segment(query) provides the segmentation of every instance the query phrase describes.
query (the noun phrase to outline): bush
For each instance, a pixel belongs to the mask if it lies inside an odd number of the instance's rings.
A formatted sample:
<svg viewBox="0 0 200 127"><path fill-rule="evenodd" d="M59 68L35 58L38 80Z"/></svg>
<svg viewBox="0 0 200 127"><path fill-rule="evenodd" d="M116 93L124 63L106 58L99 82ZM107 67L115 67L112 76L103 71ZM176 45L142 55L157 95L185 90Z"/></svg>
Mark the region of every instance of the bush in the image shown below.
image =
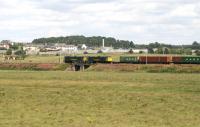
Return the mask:
<svg viewBox="0 0 200 127"><path fill-rule="evenodd" d="M88 52L86 51L84 52L82 53L84 54L88 54Z"/></svg>
<svg viewBox="0 0 200 127"><path fill-rule="evenodd" d="M143 51L139 51L139 54L143 54L144 52Z"/></svg>
<svg viewBox="0 0 200 127"><path fill-rule="evenodd" d="M26 55L26 52L23 50L19 50L14 53L16 55L20 55L21 56Z"/></svg>
<svg viewBox="0 0 200 127"><path fill-rule="evenodd" d="M103 52L104 51L100 50L97 52L98 54L103 53Z"/></svg>
<svg viewBox="0 0 200 127"><path fill-rule="evenodd" d="M133 54L133 52L134 54L133 49L130 49L128 53L131 54Z"/></svg>
<svg viewBox="0 0 200 127"><path fill-rule="evenodd" d="M8 49L6 52L6 55L12 55L12 49Z"/></svg>
<svg viewBox="0 0 200 127"><path fill-rule="evenodd" d="M21 59L24 59L26 55L26 52L23 50L19 50L14 53L14 54L18 56L20 60Z"/></svg>

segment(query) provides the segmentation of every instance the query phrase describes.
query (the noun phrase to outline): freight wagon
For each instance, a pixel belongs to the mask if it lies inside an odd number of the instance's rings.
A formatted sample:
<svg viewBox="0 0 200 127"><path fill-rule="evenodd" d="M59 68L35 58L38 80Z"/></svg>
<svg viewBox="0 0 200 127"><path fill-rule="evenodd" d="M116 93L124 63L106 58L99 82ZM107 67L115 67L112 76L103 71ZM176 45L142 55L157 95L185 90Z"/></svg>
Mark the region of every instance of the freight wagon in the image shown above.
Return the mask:
<svg viewBox="0 0 200 127"><path fill-rule="evenodd" d="M139 63L139 57L135 56L120 56L120 63Z"/></svg>
<svg viewBox="0 0 200 127"><path fill-rule="evenodd" d="M200 64L200 57L188 56L173 56L172 59L173 63L176 64Z"/></svg>
<svg viewBox="0 0 200 127"><path fill-rule="evenodd" d="M172 62L172 57L168 56L140 56L139 59L139 63L143 64L147 63L148 64L168 64Z"/></svg>

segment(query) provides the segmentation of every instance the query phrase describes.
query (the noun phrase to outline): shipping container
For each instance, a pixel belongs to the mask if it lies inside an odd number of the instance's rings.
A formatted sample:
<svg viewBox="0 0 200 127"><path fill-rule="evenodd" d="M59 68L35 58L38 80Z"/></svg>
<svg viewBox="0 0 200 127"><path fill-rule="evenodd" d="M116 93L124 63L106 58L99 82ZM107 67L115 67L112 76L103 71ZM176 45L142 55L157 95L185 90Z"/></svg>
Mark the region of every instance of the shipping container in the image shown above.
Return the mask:
<svg viewBox="0 0 200 127"><path fill-rule="evenodd" d="M151 63L154 64L152 63L159 64L167 64L172 62L172 57L168 56L140 56L139 58L139 62L142 63Z"/></svg>
<svg viewBox="0 0 200 127"><path fill-rule="evenodd" d="M120 62L123 63L138 63L138 57L136 56L120 56Z"/></svg>

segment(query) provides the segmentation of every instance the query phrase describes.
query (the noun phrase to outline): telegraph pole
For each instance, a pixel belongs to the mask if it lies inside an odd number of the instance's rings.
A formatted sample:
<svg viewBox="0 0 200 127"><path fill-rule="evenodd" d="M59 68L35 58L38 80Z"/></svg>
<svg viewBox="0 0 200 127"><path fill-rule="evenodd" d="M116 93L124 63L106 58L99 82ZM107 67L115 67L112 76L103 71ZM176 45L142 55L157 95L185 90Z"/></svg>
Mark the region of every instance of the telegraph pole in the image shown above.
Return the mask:
<svg viewBox="0 0 200 127"><path fill-rule="evenodd" d="M61 65L61 50L59 53L59 62Z"/></svg>
<svg viewBox="0 0 200 127"><path fill-rule="evenodd" d="M148 51L146 54L146 64L148 64L148 60L147 57Z"/></svg>

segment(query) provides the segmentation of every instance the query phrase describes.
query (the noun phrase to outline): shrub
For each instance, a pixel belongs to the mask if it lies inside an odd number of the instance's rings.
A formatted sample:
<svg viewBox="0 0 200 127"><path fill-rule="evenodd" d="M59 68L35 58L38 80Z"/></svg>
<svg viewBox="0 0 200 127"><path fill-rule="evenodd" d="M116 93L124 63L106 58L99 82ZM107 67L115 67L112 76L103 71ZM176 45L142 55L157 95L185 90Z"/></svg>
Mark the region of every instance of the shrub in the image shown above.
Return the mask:
<svg viewBox="0 0 200 127"><path fill-rule="evenodd" d="M82 53L84 54L88 54L88 52L86 51L84 52Z"/></svg>
<svg viewBox="0 0 200 127"><path fill-rule="evenodd" d="M128 53L131 54L133 54L133 52L134 54L133 49L130 49Z"/></svg>
<svg viewBox="0 0 200 127"><path fill-rule="evenodd" d="M6 52L6 55L12 55L12 49L8 49Z"/></svg>
<svg viewBox="0 0 200 127"><path fill-rule="evenodd" d="M103 52L104 51L101 50L97 51L98 54L103 53Z"/></svg>

